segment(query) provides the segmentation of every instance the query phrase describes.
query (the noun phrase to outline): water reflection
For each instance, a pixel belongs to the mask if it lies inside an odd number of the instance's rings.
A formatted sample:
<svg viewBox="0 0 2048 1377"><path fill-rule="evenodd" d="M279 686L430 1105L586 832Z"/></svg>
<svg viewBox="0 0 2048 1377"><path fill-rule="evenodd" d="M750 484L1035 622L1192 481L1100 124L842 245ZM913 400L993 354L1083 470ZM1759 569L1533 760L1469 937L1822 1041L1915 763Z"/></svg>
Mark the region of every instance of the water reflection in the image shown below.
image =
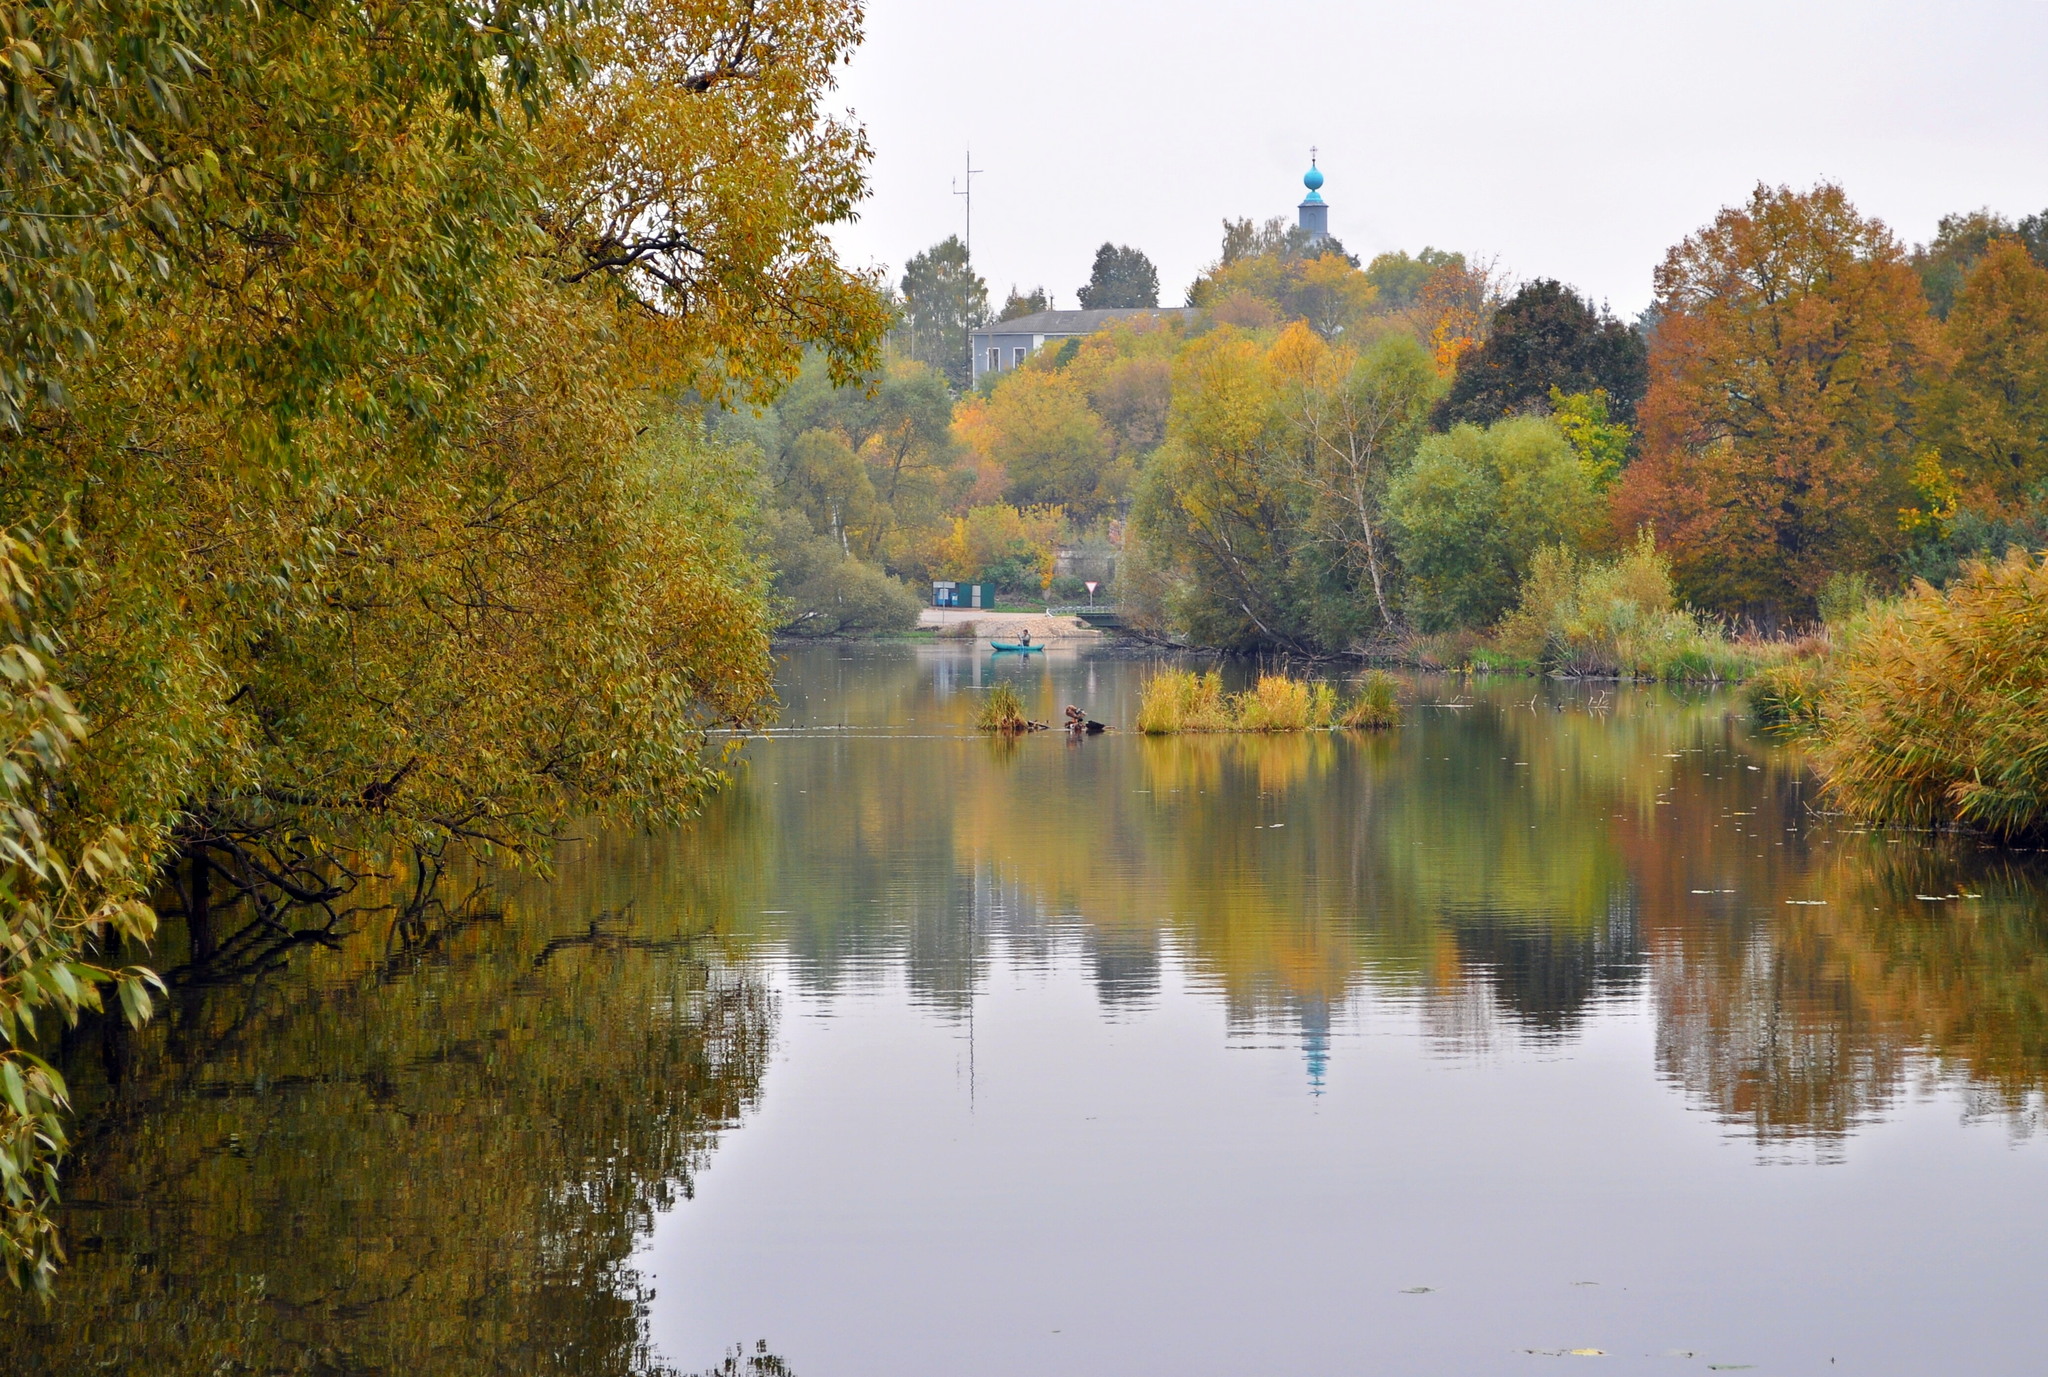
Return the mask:
<svg viewBox="0 0 2048 1377"><path fill-rule="evenodd" d="M771 1042L774 1006L756 979L726 958L704 915L642 845L604 847L588 883L512 886L501 908L441 922L416 946L388 955L382 923L366 925L332 949L302 950L268 977L216 979L194 968L166 1015L132 1038L106 1022L80 1032L65 1057L86 1137L68 1172L66 1228L72 1258L48 1312L15 1297L8 1348L17 1372L664 1372L644 1339L650 1292L630 1262L653 1217L687 1195L718 1138L754 1101Z"/></svg>
<svg viewBox="0 0 2048 1377"><path fill-rule="evenodd" d="M1145 664L1052 658L1014 666L954 652L873 655L856 675L797 656L789 674L792 723L846 724L844 738L764 741L731 816L748 820L750 901L734 904L797 956L801 981L822 995L897 961L920 1002L963 1010L992 951L1029 964L1071 940L1085 956L1106 1010L1152 996L1163 950L1183 955L1243 1029L1293 1029L1317 1086L1330 1053L1329 1030L1359 996L1412 1004L1444 1053L1475 1053L1500 1039L1570 1040L1592 1012L1613 1002L1645 1001L1657 1017L1657 1072L1757 1144L1838 1140L1883 1110L1916 1073L1966 1079L2023 1127L2048 1084L2048 935L2042 869L2031 860L1921 836L1871 834L1822 815L1798 756L1755 737L1731 694L1426 683L1408 725L1394 735L983 741L966 732L976 683L1006 676L1041 719L1085 698L1089 714L1128 724Z"/></svg>
<svg viewBox="0 0 2048 1377"><path fill-rule="evenodd" d="M694 827L670 836L606 836L566 856L552 885L506 884L497 909L446 922L395 956L375 929L242 978L187 980L166 1016L135 1038L96 1024L63 1049L83 1117L65 1224L73 1258L49 1312L9 1300L13 1350L31 1371L660 1372L639 1256L654 1218L691 1194L727 1129L755 1113L778 1022L770 975L822 1022L860 997L980 1037L983 1132L901 1102L740 1180L753 1205L848 1164L899 1164L915 1197L890 1224L905 1256L980 1242L990 1169L1045 1182L1104 1216L1169 1162L1193 1172L1143 1224L1102 1240L1140 1276L1211 1240L1176 1214L1182 1199L1267 1201L1226 1243L1283 1252L1313 1245L1336 1181L1289 1164L1337 1142L1257 1101L1234 1122L1175 1120L1200 1101L1190 1042L1245 1044L1286 1048L1286 1104L1336 1124L1347 1057L1413 1071L1358 1030L1406 1024L1427 1067L1513 1064L1513 1110L1410 1079L1386 1118L1342 1141L1428 1205L1402 1234L1377 1196L1355 1217L1392 1258L1407 1241L1467 1236L1460 1258L1493 1258L1503 1225L1571 1183L1567 1165L1458 1175L1555 1091L1525 1063L1564 1064L1607 1027L1643 1028L1630 1054L1587 1073L1606 1093L1664 1082L1759 1155L1828 1159L1930 1082L1963 1091L1967 1111L2030 1133L2048 1090L2048 893L2037 858L1846 826L1817 813L1798 757L1756 739L1727 695L1425 682L1407 725L1383 736L987 741L968 731L977 685L1008 678L1044 721L1071 702L1111 723L1130 723L1147 662L1051 655L1012 665L958 650L826 648L791 657L784 728L751 744L741 778ZM1090 1086L1085 1131L1062 1116L1094 1072L1019 1030L1026 981L1086 983L1062 1015L1118 1036L1087 1045L1118 1068ZM1638 1164L1674 1147L1646 1116L1594 1125L1569 1163L1616 1142ZM814 1241L799 1219L744 1270L727 1215L718 1262L770 1289L798 1266L777 1240ZM988 1091L991 1063L1019 1086L1027 1061L1053 1086L1026 1114ZM851 1114L897 1067L787 1074L846 1077L831 1103ZM988 1295L1089 1265L1062 1251L980 1288ZM1121 1095L1176 1131L1112 1133ZM816 1210L822 1238L871 1184L862 1177ZM847 1228L847 1253L846 1270L865 1267L878 1234ZM972 1167L945 1190L926 1178L949 1160ZM1439 1135L1464 1157L1438 1179ZM694 1296L676 1291L660 1310L687 1315ZM1147 1253L1162 1218L1184 1231ZM1024 1168L1003 1154L1040 1134ZM1001 979L1009 1022L990 1019Z"/></svg>

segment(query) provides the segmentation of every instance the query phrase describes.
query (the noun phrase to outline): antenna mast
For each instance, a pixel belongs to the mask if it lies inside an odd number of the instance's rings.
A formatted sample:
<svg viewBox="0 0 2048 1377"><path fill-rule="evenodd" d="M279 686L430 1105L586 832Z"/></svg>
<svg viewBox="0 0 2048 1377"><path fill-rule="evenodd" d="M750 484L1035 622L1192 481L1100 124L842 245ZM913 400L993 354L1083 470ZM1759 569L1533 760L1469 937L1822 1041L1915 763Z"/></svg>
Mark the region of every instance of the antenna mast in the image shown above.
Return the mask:
<svg viewBox="0 0 2048 1377"><path fill-rule="evenodd" d="M955 179L953 195L965 197L965 234L964 245L971 263L971 199L972 177L983 171L972 167L971 146L967 151L964 166L964 190L960 179Z"/></svg>

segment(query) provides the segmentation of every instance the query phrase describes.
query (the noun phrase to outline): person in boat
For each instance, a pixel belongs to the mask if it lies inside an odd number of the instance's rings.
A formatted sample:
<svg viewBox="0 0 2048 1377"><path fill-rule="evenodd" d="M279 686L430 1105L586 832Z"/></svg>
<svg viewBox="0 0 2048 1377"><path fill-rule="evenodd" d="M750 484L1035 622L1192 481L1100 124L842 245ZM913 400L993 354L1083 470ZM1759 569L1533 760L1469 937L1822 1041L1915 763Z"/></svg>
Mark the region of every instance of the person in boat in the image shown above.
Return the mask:
<svg viewBox="0 0 2048 1377"><path fill-rule="evenodd" d="M1019 644L1027 647L1031 645L1032 639L1030 631L1027 628L1020 637Z"/></svg>

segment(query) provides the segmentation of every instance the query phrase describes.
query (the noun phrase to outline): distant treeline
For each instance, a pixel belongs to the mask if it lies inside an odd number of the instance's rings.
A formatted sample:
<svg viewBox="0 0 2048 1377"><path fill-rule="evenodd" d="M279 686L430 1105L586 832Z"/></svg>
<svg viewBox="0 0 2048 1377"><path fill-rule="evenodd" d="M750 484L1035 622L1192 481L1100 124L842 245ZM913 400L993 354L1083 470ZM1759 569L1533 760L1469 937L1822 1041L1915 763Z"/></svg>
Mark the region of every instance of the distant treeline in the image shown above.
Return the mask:
<svg viewBox="0 0 2048 1377"><path fill-rule="evenodd" d="M1366 264L1279 221L1227 223L1220 256L1186 292L1194 314L1126 320L967 385L966 330L990 316L987 293L956 239L914 257L903 275L889 362L860 400L831 392L822 376L751 431L771 460L774 506L806 514L787 543L831 538L843 553L903 579L991 577L1025 595L1047 590L1056 547L1086 544L1117 556L1125 610L1174 637L1207 645L1333 653L1436 633L1490 632L1521 604L1541 558L1606 568L1650 540L1651 587L1626 615L1652 621L1685 611L1770 632L1815 623L1824 598L1952 581L1967 560L2048 541L2048 215L2012 222L1986 210L1944 219L1933 242L1910 250L1828 184L1806 191L1762 187L1667 253L1645 315L1627 323L1549 278L1510 288L1492 266L1439 250L1384 254ZM1157 275L1138 250L1105 243L1083 296L1135 306L1157 304ZM1004 316L1044 308L1049 294L1012 288Z"/></svg>

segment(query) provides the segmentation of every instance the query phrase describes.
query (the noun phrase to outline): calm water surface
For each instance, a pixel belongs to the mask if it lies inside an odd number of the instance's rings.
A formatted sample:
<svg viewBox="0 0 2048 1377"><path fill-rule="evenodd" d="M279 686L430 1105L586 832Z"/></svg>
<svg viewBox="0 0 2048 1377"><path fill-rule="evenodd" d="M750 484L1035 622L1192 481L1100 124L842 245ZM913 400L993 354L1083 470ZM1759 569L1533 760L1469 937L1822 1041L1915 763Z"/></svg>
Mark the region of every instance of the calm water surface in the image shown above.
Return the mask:
<svg viewBox="0 0 2048 1377"><path fill-rule="evenodd" d="M2041 1297L2048 1282L2048 884L2037 858L1855 827L1820 814L1798 758L1757 738L1729 695L1420 680L1404 726L1380 737L981 740L966 729L980 686L1007 677L1047 720L1069 703L1126 726L1151 663L1063 650L1025 662L960 649L820 647L791 654L782 727L748 744L737 786L683 834L599 837L569 855L555 883L507 882L402 942L375 913L331 945L235 949L208 968L184 966L174 1007L141 1035L82 1028L63 1054L85 1113L66 1222L74 1260L48 1313L9 1300L20 1371L696 1373L759 1338L803 1377L976 1373L1537 1373L1588 1364L1600 1372L2035 1373L2048 1370Z"/></svg>

